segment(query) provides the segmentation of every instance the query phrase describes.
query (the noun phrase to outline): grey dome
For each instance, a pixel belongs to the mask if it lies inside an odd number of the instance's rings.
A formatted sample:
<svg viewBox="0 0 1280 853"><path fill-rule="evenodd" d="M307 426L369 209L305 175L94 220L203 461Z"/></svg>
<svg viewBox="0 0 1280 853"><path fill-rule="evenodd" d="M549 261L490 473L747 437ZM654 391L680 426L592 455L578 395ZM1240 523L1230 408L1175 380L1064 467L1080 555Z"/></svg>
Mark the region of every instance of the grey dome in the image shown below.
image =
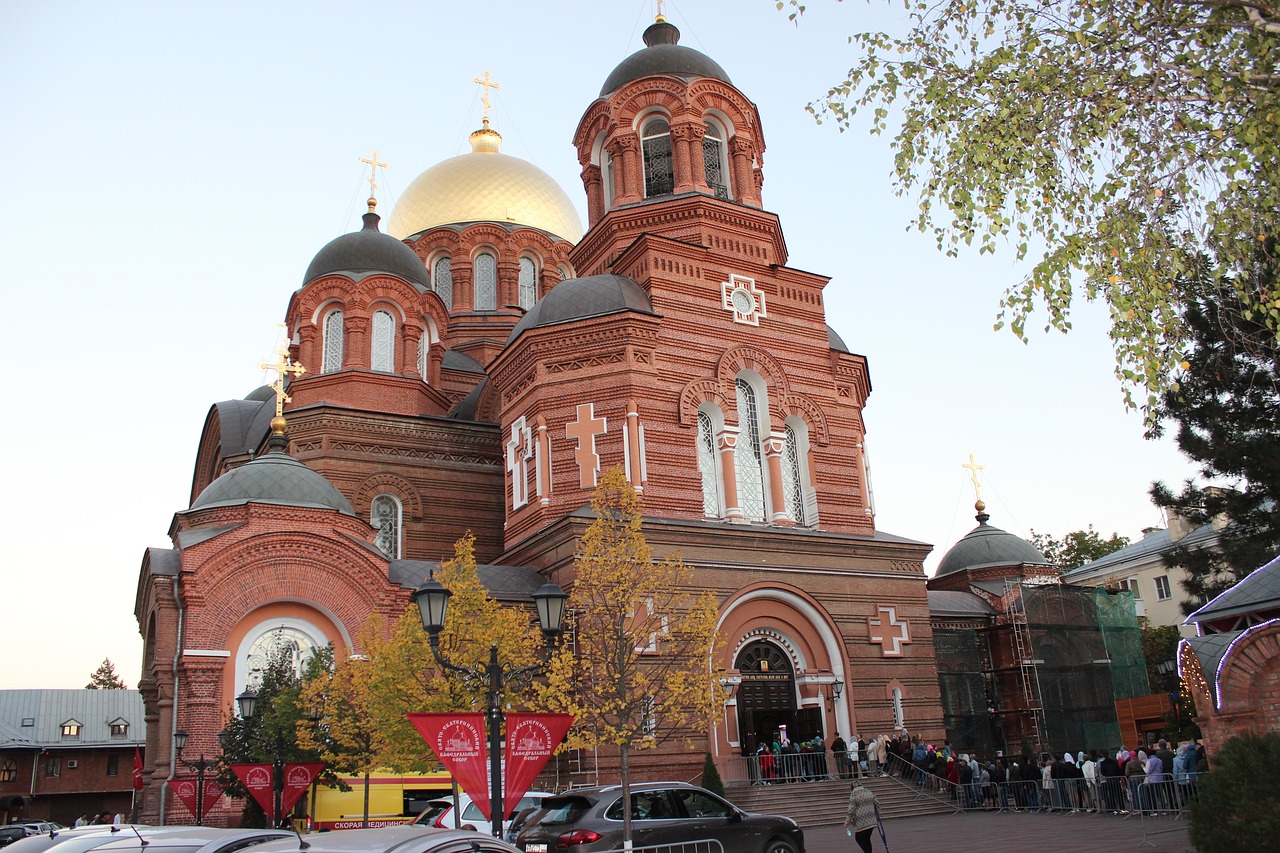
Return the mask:
<svg viewBox="0 0 1280 853"><path fill-rule="evenodd" d="M630 81L653 75L673 75L689 80L700 78L711 78L732 84L726 72L713 60L697 50L679 45L679 30L673 25L661 20L647 28L643 36L646 47L623 60L609 75L600 91L601 97L617 90Z"/></svg>
<svg viewBox="0 0 1280 853"><path fill-rule="evenodd" d="M354 515L351 505L336 487L322 475L314 471L285 452L286 439L273 435L269 442L269 451L253 460L220 476L206 487L190 506L192 510L223 506L236 506L251 502L311 508L332 509L347 515Z"/></svg>
<svg viewBox="0 0 1280 853"><path fill-rule="evenodd" d="M508 344L515 340L525 330L553 325L566 322L628 311L654 315L652 304L643 288L631 278L612 274L603 274L589 277L561 281L527 312L509 335Z"/></svg>
<svg viewBox="0 0 1280 853"><path fill-rule="evenodd" d="M838 333L828 324L826 327L829 347L835 351L846 353L851 352L846 344Z"/></svg>
<svg viewBox="0 0 1280 853"><path fill-rule="evenodd" d="M415 252L399 240L380 231L378 225L380 217L371 211L363 216L364 225L361 230L342 235L325 245L311 262L304 276L304 285L322 276L334 273L352 274L358 279L372 273L389 273L412 283L424 291L427 287L425 265Z"/></svg>
<svg viewBox="0 0 1280 853"><path fill-rule="evenodd" d="M1048 561L1043 554L1030 543L1015 535L987 524L989 516L980 511L978 518L980 523L945 554L939 564L934 578L968 569L1010 566L1023 564L1048 565Z"/></svg>

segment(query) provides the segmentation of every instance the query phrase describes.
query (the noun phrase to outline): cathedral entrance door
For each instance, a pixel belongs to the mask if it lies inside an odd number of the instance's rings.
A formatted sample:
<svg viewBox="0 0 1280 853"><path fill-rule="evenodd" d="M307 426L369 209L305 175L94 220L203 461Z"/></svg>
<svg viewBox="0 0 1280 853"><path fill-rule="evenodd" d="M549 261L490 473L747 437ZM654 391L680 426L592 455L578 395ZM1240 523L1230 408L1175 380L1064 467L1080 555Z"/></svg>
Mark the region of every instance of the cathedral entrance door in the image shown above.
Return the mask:
<svg viewBox="0 0 1280 853"><path fill-rule="evenodd" d="M739 738L744 754L753 754L759 744L770 744L779 739L784 726L791 740L800 734L792 729L798 718L794 673L787 655L775 644L766 640L757 640L744 647L734 663L741 674L741 681L737 693Z"/></svg>

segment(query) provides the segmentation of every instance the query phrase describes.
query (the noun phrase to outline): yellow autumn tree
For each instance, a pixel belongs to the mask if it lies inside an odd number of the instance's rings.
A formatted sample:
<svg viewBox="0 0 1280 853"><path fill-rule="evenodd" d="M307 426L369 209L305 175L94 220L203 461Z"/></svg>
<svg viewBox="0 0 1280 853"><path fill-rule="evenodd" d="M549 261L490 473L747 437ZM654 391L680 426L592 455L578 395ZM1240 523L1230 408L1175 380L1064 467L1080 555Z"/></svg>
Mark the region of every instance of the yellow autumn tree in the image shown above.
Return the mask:
<svg viewBox="0 0 1280 853"><path fill-rule="evenodd" d="M624 797L629 796L628 754L632 751L652 748L673 738L704 738L712 714L713 678L711 655L716 637L717 605L710 593L696 594L690 585L691 570L677 557L655 560L643 533L639 498L619 467L604 473L591 501L595 518L579 542L568 608L572 638L553 656L542 690L544 704L550 709L573 714L576 720L564 744L572 749L614 744L619 750ZM625 837L630 838L630 809L624 809Z"/></svg>
<svg viewBox="0 0 1280 853"><path fill-rule="evenodd" d="M393 627L389 635L372 649L369 662L368 708L378 732L380 766L400 772L422 772L436 769L436 762L419 734L404 716L409 712L481 711L485 710L485 685L455 677L446 677L434 659L416 607L411 607ZM503 606L490 598L480 580L474 552L475 538L469 533L455 544L455 558L443 563L433 577L451 592L446 624L440 638L442 655L452 663L468 667L487 664L490 646L497 645L501 662L516 666L533 663L544 645L531 609ZM505 703L518 707L527 705L533 691L521 685L510 685Z"/></svg>

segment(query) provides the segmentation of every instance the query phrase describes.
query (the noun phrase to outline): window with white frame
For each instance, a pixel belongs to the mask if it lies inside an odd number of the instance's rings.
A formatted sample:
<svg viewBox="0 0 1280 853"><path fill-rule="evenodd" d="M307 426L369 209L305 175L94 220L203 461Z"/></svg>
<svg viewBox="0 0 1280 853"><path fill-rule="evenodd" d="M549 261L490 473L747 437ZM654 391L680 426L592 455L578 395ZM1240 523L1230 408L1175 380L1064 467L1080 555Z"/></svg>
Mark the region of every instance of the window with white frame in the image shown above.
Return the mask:
<svg viewBox="0 0 1280 853"><path fill-rule="evenodd" d="M697 460L701 477L704 515L711 518L718 518L722 513L722 506L720 488L719 460L716 445L716 433L717 425L710 412L699 410L698 416Z"/></svg>
<svg viewBox="0 0 1280 853"><path fill-rule="evenodd" d="M61 729L61 734L62 738L79 738L83 724L73 719L62 724Z"/></svg>
<svg viewBox="0 0 1280 853"><path fill-rule="evenodd" d="M333 309L326 314L323 323L323 348L321 372L325 373L338 371L342 367L344 352L344 323L343 312L339 309Z"/></svg>
<svg viewBox="0 0 1280 853"><path fill-rule="evenodd" d="M905 725L905 721L903 705L903 693L901 688L894 687L891 692L894 724L894 729L902 729Z"/></svg>
<svg viewBox="0 0 1280 853"><path fill-rule="evenodd" d="M1139 581L1137 577L1128 577L1123 582L1124 586L1131 592L1135 600L1142 600L1141 591Z"/></svg>
<svg viewBox="0 0 1280 853"><path fill-rule="evenodd" d="M1156 576L1154 582L1157 599L1162 601L1167 600L1171 597L1171 588L1169 579L1167 575Z"/></svg>
<svg viewBox="0 0 1280 853"><path fill-rule="evenodd" d="M394 355L395 321L391 313L383 308L374 312L372 324L371 365L372 370L382 372L394 372Z"/></svg>
<svg viewBox="0 0 1280 853"><path fill-rule="evenodd" d="M491 253L481 252L475 256L473 268L473 306L476 311L492 311L496 309L497 297L497 275L496 258Z"/></svg>
<svg viewBox="0 0 1280 853"><path fill-rule="evenodd" d="M392 495L384 494L375 497L371 503L370 524L376 529L375 544L384 555L391 559L398 559L401 555L400 549L402 517L402 508L399 500Z"/></svg>
<svg viewBox="0 0 1280 853"><path fill-rule="evenodd" d="M118 718L108 724L110 736L114 738L126 737L128 733L129 723L122 718Z"/></svg>
<svg viewBox="0 0 1280 853"><path fill-rule="evenodd" d="M428 382L428 376L430 344L428 338L428 332L424 331L418 342L418 350L417 365L419 374L423 382Z"/></svg>
<svg viewBox="0 0 1280 853"><path fill-rule="evenodd" d="M641 134L643 167L645 182L645 198L673 193L674 188L674 177L670 128L666 119L660 116L656 116L649 119L644 123Z"/></svg>
<svg viewBox="0 0 1280 853"><path fill-rule="evenodd" d="M788 516L796 525L806 525L805 501L804 454L801 440L794 425L788 421L785 427L785 437L783 453L781 461L785 508Z"/></svg>
<svg viewBox="0 0 1280 853"><path fill-rule="evenodd" d="M739 431L734 457L739 503L747 520L761 522L766 519L766 497L764 465L759 408L756 389L747 379L739 377L736 381L737 408Z"/></svg>
<svg viewBox="0 0 1280 853"><path fill-rule="evenodd" d="M530 257L522 256L519 261L518 298L520 308L527 310L532 308L537 299L537 284L538 270L536 262Z"/></svg>
<svg viewBox="0 0 1280 853"><path fill-rule="evenodd" d="M716 121L706 121L702 146L705 177L707 184L717 198L732 199L730 184L726 142L724 131Z"/></svg>
<svg viewBox="0 0 1280 853"><path fill-rule="evenodd" d="M444 303L446 307L452 309L453 305L453 285L451 269L451 257L447 255L442 255L435 260L432 270L431 282L432 288Z"/></svg>

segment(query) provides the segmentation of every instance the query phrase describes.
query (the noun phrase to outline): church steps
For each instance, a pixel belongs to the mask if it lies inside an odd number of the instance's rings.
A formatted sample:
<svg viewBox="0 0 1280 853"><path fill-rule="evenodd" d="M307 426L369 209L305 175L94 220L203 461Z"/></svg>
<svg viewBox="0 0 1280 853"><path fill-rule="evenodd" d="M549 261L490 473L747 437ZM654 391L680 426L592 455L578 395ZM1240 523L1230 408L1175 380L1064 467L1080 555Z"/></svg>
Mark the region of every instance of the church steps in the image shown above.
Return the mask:
<svg viewBox="0 0 1280 853"><path fill-rule="evenodd" d="M843 823L852 782L848 780L835 780L727 788L726 795L736 805L749 812L780 814L791 817L803 828L833 825ZM862 779L862 784L875 793L885 819L952 813L955 809L948 800L930 795L921 796L915 788L894 777Z"/></svg>

